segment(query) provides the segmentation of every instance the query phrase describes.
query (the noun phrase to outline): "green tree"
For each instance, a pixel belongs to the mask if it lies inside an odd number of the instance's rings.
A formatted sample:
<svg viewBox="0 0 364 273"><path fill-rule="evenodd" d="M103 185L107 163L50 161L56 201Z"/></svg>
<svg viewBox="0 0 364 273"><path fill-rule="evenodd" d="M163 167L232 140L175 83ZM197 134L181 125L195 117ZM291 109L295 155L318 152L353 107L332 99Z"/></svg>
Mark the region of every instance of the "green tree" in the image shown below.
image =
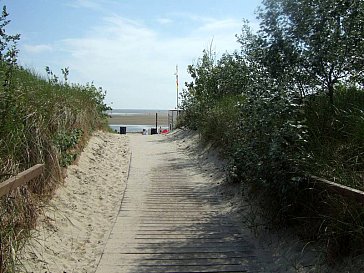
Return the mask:
<svg viewBox="0 0 364 273"><path fill-rule="evenodd" d="M188 66L188 72L192 78L191 82L185 84L187 88L182 92L182 103L181 107L184 111L184 118L186 125L187 125L194 129L199 128L204 121L204 117L208 112L217 96L218 84L216 73L216 58L215 53L210 50L204 50L203 55L196 63Z"/></svg>
<svg viewBox="0 0 364 273"><path fill-rule="evenodd" d="M217 65L215 69L218 84L217 88L217 92L218 98L225 95L229 96L242 95L244 91L249 84L250 80L249 75L248 68L244 59L243 56L236 52L232 54L225 53L217 62Z"/></svg>
<svg viewBox="0 0 364 273"><path fill-rule="evenodd" d="M9 15L6 9L6 6L3 6L2 12L0 18L0 59L1 63L9 66L6 71L5 75L2 75L4 83L3 84L8 86L11 75L11 68L16 64L17 60L17 55L18 51L16 47L17 42L20 38L20 34L10 35L7 34L5 28L11 21L7 19Z"/></svg>
<svg viewBox="0 0 364 273"><path fill-rule="evenodd" d="M184 112L185 121L193 128L196 129L207 123L208 116L212 114L218 108L224 107L232 101L231 98L235 97L237 102L249 84L250 79L247 65L242 55L236 52L232 54L224 53L221 58L217 60L215 53L210 50L203 50L203 56L194 64L188 66L188 71L192 78L191 82L186 84L187 89L182 92L182 108Z"/></svg>
<svg viewBox="0 0 364 273"><path fill-rule="evenodd" d="M264 48L262 61L270 72L273 78L280 79L288 75L291 80L291 86L300 87L303 93L314 93L320 90L324 90L333 102L334 89L336 84L343 83L362 84L364 75L362 68L364 49L364 42L363 38L364 28L362 23L364 19L364 5L362 0L341 0L325 1L303 0L263 0L265 8L260 10L261 28L259 34L260 47Z"/></svg>
<svg viewBox="0 0 364 273"><path fill-rule="evenodd" d="M16 113L16 109L12 105L15 100L13 92L11 91L12 77L13 72L16 65L17 59L17 55L18 51L16 47L17 42L20 38L20 34L10 35L6 34L6 26L11 22L8 19L9 14L7 13L6 6L3 6L2 12L0 18L0 85L0 131L4 131L4 127L6 126L6 122L12 114L11 112Z"/></svg>

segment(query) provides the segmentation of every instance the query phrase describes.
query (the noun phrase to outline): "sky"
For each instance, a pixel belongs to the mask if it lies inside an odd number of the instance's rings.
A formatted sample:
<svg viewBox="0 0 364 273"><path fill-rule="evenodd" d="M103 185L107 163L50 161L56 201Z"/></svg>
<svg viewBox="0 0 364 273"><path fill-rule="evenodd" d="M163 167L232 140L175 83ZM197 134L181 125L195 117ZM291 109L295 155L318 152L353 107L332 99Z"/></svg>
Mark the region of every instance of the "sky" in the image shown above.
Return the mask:
<svg viewBox="0 0 364 273"><path fill-rule="evenodd" d="M235 35L240 34L244 19L249 20L252 28L257 29L259 25L255 13L262 0L91 0L0 0L0 5L6 5L11 21L7 28L8 34L21 33L21 38L18 44L19 54L19 64L45 76L45 67L49 66L54 73L61 76L61 69L69 67L70 73L69 82L84 84L92 82L106 90L105 102L114 109L176 109L176 65L178 65L179 83L179 91L181 92L185 82L192 81L187 72L187 66L196 63L204 50L210 47L219 55L239 49Z"/></svg>

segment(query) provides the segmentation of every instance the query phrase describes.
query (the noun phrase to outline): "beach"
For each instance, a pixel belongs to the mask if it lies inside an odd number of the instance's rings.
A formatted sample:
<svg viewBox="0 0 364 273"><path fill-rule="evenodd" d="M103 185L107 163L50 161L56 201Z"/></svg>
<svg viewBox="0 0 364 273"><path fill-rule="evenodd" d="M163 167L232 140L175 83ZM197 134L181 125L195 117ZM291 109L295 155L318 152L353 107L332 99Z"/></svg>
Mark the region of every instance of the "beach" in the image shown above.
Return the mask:
<svg viewBox="0 0 364 273"><path fill-rule="evenodd" d="M150 133L150 129L155 128L160 128L163 130L168 129L169 131L170 126L174 126L176 122L175 116L173 122L169 119L168 115L168 111L164 110L120 110L122 109L108 113L108 125L113 131L120 132L120 127L126 127L126 133L140 133L145 130Z"/></svg>
<svg viewBox="0 0 364 273"><path fill-rule="evenodd" d="M167 126L168 124L168 112L166 111L145 111L139 110L139 112L138 113L136 109L134 112L136 113L127 113L129 112L123 113L121 109L120 112L114 112L109 114L108 123L111 125L155 125L156 123L156 112L157 114L157 121L159 125L163 126Z"/></svg>

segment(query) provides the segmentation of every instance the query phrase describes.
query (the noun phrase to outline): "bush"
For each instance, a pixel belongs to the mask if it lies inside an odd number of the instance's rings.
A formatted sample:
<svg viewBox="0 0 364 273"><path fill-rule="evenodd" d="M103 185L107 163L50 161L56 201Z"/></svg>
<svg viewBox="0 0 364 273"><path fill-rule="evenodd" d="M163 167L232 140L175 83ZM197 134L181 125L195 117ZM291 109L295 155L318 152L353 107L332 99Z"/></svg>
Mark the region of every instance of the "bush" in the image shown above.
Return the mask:
<svg viewBox="0 0 364 273"><path fill-rule="evenodd" d="M243 100L243 96L232 96L230 97L222 97L221 100L217 101L215 105L208 109L204 115L204 118L201 125L199 129L204 140L212 143L217 147L224 147L223 153L229 154L238 136L239 132L239 125L238 121L239 111L239 107Z"/></svg>
<svg viewBox="0 0 364 273"><path fill-rule="evenodd" d="M267 198L270 207L274 203L278 212L283 213L292 205L292 199L299 188L298 185L300 181L299 177L302 175L302 165L305 159L305 155L303 147L306 135L305 127L302 123L301 107L296 102L296 98L284 90L267 86L266 88L246 93L247 99L240 107L239 128L239 139L236 139L231 160L231 174L235 180L238 180L254 189L265 192L267 196L271 196L273 198Z"/></svg>

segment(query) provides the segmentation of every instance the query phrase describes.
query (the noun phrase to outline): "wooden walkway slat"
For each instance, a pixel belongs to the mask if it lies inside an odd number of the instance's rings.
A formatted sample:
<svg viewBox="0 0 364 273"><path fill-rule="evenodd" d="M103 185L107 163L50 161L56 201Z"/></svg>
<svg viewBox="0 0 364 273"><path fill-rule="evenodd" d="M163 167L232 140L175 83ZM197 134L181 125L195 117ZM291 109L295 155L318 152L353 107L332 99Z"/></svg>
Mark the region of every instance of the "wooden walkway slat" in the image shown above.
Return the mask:
<svg viewBox="0 0 364 273"><path fill-rule="evenodd" d="M138 141L137 149L133 151L133 157L129 177L128 185L120 211L97 269L96 273L118 273L129 272L141 273L146 272L151 273L155 272L162 273L168 272L181 273L204 272L259 272L254 251L254 246L246 240L234 218L221 212L219 197L211 192L211 187L203 176L199 174L198 169L179 153L177 152L174 144L160 137L149 138L133 136L130 141ZM157 153L149 152L148 145L158 146ZM192 167L194 171L192 176L187 170ZM144 157L144 161L139 160Z"/></svg>

